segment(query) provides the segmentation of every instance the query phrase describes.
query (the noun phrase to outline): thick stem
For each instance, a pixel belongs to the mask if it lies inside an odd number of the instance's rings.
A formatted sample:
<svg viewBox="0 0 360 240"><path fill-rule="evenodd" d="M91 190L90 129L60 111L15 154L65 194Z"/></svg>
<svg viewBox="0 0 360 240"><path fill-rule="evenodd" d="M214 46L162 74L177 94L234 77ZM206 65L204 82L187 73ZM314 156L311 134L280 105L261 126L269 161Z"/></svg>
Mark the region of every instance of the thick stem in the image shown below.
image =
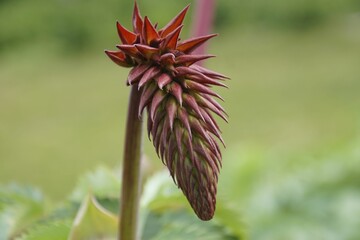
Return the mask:
<svg viewBox="0 0 360 240"><path fill-rule="evenodd" d="M194 23L192 27L192 37L196 37L203 36L208 34L212 31L212 27L213 23L216 4L216 0L197 0L193 19L194 19ZM206 46L202 45L194 51L194 54L204 54L206 51Z"/></svg>
<svg viewBox="0 0 360 240"><path fill-rule="evenodd" d="M122 188L120 205L119 236L119 240L137 240L138 236L138 215L140 192L141 172L140 174L141 144L142 122L138 115L138 110L141 94L141 92L135 84L131 90L127 121L124 151L122 182Z"/></svg>

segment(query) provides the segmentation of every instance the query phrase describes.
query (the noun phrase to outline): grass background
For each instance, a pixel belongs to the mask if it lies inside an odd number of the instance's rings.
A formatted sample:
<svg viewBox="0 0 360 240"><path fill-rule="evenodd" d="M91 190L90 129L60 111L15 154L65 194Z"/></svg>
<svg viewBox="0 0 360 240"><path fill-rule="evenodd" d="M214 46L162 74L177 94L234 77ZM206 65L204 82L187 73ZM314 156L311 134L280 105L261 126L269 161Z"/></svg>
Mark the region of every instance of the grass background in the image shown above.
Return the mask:
<svg viewBox="0 0 360 240"><path fill-rule="evenodd" d="M263 207L278 199L267 192L271 189L294 180L302 187L319 192L326 191L327 187L316 185L317 177L328 176L331 193L337 193L359 181L357 172L349 172L359 162L360 110L360 5L358 1L294 1L290 3L278 0L269 2L260 0L250 2L228 1L219 3L215 30L221 35L210 42L209 51L219 57L208 61L207 67L232 77L228 83L229 89L217 89L225 99L224 105L230 116L228 125L219 120L227 146L224 152L223 173L220 178L219 201L232 199L236 208L242 208L256 239L262 239L268 234L266 226L273 232L276 213L286 213L292 216L300 214L280 207L265 217L255 218L266 212ZM78 175L100 164L115 167L120 166L129 89L124 85L128 70L120 68L110 62L103 53L103 49L111 49L118 42L114 23L117 18L129 26L131 13L132 1L21 1L3 1L0 5L0 181L6 183L14 181L39 186L56 201L63 199L73 187ZM163 25L189 1L174 1L158 2L154 1L140 0L142 13ZM163 168L150 143L144 138L144 151L147 156L149 168L153 171ZM359 209L360 196L358 188L351 188L351 202L348 225L350 229L356 218L351 210ZM338 180L334 174L336 169L349 176L348 182ZM296 210L316 209L318 205L303 206L293 199ZM307 214L305 221L326 221L326 216L318 218ZM313 184L306 181L309 169L316 172L308 179L315 179ZM289 218L280 214L279 227ZM310 195L297 198L306 201L313 199ZM271 239L290 239L283 236L278 236ZM325 196L318 204L326 205ZM181 36L188 36L189 26ZM186 23L192 22L190 13ZM290 193L295 189L288 187ZM329 209L338 209L335 205Z"/></svg>

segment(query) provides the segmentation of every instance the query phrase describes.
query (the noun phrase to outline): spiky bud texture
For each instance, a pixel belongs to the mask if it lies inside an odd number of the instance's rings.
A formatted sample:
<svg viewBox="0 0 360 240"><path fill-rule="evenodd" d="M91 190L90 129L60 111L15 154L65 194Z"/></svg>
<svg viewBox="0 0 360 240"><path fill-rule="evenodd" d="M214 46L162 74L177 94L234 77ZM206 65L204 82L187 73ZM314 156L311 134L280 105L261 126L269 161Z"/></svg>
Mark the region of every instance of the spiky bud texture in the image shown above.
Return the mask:
<svg viewBox="0 0 360 240"><path fill-rule="evenodd" d="M225 86L222 82L226 77L218 73L211 71L196 64L196 62L215 56L209 55L192 55L192 51L217 34L214 34L178 42L183 20L189 7L184 9L162 29L157 30L157 25L153 25L147 17L142 18L135 1L133 16L133 32L128 30L119 23L117 23L118 34L122 43L116 46L120 51L105 51L108 56L117 64L124 67L132 67L127 80L127 85L135 85L142 92L140 105L138 110L140 118L145 108L148 114L148 133L160 158L167 167L176 184L181 188L198 217L203 220L209 220L213 217L215 209L218 176L221 165L221 152L215 137L223 143L218 125L211 114L215 113L227 122L225 110L212 97L222 98L212 90L210 85Z"/></svg>

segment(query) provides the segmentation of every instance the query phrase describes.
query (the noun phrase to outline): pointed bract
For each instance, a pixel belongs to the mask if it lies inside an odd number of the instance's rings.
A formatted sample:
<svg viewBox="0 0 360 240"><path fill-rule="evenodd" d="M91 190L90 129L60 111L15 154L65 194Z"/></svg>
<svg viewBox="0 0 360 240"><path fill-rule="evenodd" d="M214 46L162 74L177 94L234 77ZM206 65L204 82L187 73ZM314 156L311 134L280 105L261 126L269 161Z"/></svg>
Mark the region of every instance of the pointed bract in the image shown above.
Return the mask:
<svg viewBox="0 0 360 240"><path fill-rule="evenodd" d="M175 17L161 30L160 30L162 38L166 36L181 25L182 24L188 10L190 6L191 5L188 5Z"/></svg>
<svg viewBox="0 0 360 240"><path fill-rule="evenodd" d="M143 28L143 40L144 40L146 44L150 45L153 41L160 38L160 37L157 32L154 26L153 26L148 18L149 17L145 17Z"/></svg>
<svg viewBox="0 0 360 240"><path fill-rule="evenodd" d="M216 34L212 34L206 36L194 38L187 40L181 43L177 46L177 50L181 52L188 54L190 53L203 44L208 40L218 35Z"/></svg>
<svg viewBox="0 0 360 240"><path fill-rule="evenodd" d="M127 62L126 59L126 55L124 53L117 51L111 51L105 50L105 52L110 59L114 62L120 66L125 67L131 67L132 65Z"/></svg>
<svg viewBox="0 0 360 240"><path fill-rule="evenodd" d="M177 28L166 37L163 43L165 49L171 49L171 50L176 48L179 36L182 29L183 25L181 25Z"/></svg>
<svg viewBox="0 0 360 240"><path fill-rule="evenodd" d="M166 73L164 73L160 75L156 78L155 78L157 82L159 88L162 90L164 86L165 86L171 82L172 80L172 78Z"/></svg>
<svg viewBox="0 0 360 240"><path fill-rule="evenodd" d="M134 32L138 34L141 34L143 27L143 21L138 8L137 3L136 1L135 1L133 13L133 20L132 18L133 28Z"/></svg>
<svg viewBox="0 0 360 240"><path fill-rule="evenodd" d="M189 55L185 54L187 55L180 55L180 56L176 58L176 64L184 64L185 66L189 66L199 61L214 57L216 56L212 55Z"/></svg>
<svg viewBox="0 0 360 240"><path fill-rule="evenodd" d="M118 22L117 23L117 28L119 37L121 40L123 44L131 44L135 43L137 37L136 34L135 34L131 32L125 28Z"/></svg>
<svg viewBox="0 0 360 240"><path fill-rule="evenodd" d="M154 48L146 45L139 44L135 44L135 46L140 53L146 58L149 59L151 58L153 54L155 54L159 52L159 49L158 48Z"/></svg>

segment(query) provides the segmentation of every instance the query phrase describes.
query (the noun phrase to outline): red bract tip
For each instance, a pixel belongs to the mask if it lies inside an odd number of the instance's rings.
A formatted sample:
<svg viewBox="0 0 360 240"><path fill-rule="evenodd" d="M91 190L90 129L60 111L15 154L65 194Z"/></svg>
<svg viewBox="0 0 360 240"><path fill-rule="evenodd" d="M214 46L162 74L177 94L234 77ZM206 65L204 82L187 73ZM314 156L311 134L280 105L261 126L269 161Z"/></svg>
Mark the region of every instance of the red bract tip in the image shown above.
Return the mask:
<svg viewBox="0 0 360 240"><path fill-rule="evenodd" d="M146 45L139 44L135 44L135 46L143 56L144 56L148 59L151 58L152 55L158 53L159 51L159 49L158 48L154 48Z"/></svg>
<svg viewBox="0 0 360 240"><path fill-rule="evenodd" d="M210 35L204 36L190 39L181 43L177 46L177 50L178 50L181 52L187 53L187 54L192 52L193 51L198 47L204 43L208 40L218 35L216 34L212 34Z"/></svg>
<svg viewBox="0 0 360 240"><path fill-rule="evenodd" d="M164 48L167 49L176 49L177 44L179 36L181 32L183 25L181 25L178 27L172 32L167 35L163 43Z"/></svg>
<svg viewBox="0 0 360 240"><path fill-rule="evenodd" d="M136 1L135 1L133 13L133 29L135 33L141 34L143 26L143 21L138 8L137 3Z"/></svg>
<svg viewBox="0 0 360 240"><path fill-rule="evenodd" d="M124 53L117 51L111 51L105 50L105 52L110 59L114 62L120 66L125 67L131 67L132 65L126 62L126 55Z"/></svg>
<svg viewBox="0 0 360 240"><path fill-rule="evenodd" d="M143 28L143 36L145 43L149 45L155 40L160 38L160 37L157 32L154 26L153 26L148 18L149 17L145 17Z"/></svg>
<svg viewBox="0 0 360 240"><path fill-rule="evenodd" d="M137 36L136 35L125 28L118 22L117 21L117 26L118 34L123 44L133 44L136 40Z"/></svg>
<svg viewBox="0 0 360 240"><path fill-rule="evenodd" d="M162 29L158 32L160 32L162 37L164 37L166 36L182 24L188 10L190 6L191 5L188 5L174 18Z"/></svg>

